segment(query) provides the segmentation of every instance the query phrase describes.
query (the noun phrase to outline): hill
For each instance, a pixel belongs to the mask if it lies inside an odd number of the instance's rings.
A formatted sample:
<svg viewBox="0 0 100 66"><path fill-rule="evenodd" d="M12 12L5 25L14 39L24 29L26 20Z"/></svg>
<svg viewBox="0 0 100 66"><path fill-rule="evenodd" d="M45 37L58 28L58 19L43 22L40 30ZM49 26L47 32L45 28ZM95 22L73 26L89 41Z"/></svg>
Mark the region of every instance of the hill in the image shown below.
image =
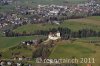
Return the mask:
<svg viewBox="0 0 100 66"><path fill-rule="evenodd" d="M92 29L98 31L100 30L100 23L98 19L100 17L96 18L94 17L88 17L90 18L78 19L70 19L72 20L68 19L70 20L65 20L64 23L63 23L60 25L52 24L54 25L50 24L30 24L19 27L13 31L22 33L24 31L28 32L26 33L30 32L34 32L36 30L47 30L51 28L63 27L67 27L74 31L76 31L84 28L87 29ZM95 19L93 20L92 18L93 18ZM90 19L91 19L91 20L90 21ZM98 20L98 21L97 22L97 20Z"/></svg>
<svg viewBox="0 0 100 66"><path fill-rule="evenodd" d="M34 4L58 4L58 5L70 3L82 3L88 1L86 0L27 0L29 1L24 0L20 0L20 2L23 2L25 4L29 4L27 3ZM18 0L18 1L19 1L19 0Z"/></svg>
<svg viewBox="0 0 100 66"><path fill-rule="evenodd" d="M33 7L37 5L42 4L46 5L51 4L64 5L68 4L69 3L70 4L83 3L87 1L88 0L11 0L13 1L12 4L6 5L1 5L0 3L0 12L4 12L11 11L13 8L14 10L16 6L28 6Z"/></svg>

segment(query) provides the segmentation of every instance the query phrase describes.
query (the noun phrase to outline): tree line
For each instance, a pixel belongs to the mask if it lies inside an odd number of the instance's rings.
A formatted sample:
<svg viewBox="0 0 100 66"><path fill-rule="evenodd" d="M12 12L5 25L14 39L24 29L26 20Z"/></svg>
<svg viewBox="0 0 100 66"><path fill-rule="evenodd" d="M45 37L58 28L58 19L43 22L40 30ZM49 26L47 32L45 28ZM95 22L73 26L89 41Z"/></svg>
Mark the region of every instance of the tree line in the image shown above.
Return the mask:
<svg viewBox="0 0 100 66"><path fill-rule="evenodd" d="M66 27L66 28L59 27L57 28L52 28L48 30L37 30L33 32L28 33L25 31L21 32L23 33L18 33L11 30L6 30L5 32L5 36L8 37L13 37L26 36L39 35L41 35L48 36L49 32L55 33L55 32L59 31L61 34L62 39L67 39L74 38L78 38L91 37L100 37L100 31L97 32L97 31L90 29L81 29L77 31L73 31L70 29Z"/></svg>

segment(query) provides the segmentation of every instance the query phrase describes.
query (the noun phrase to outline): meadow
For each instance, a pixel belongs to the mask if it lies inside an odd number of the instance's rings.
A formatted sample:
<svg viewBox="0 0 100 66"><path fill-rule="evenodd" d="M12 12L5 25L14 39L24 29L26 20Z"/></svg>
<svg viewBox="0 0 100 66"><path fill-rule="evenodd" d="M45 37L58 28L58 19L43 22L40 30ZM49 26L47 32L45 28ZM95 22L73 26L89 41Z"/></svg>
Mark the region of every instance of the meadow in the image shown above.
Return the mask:
<svg viewBox="0 0 100 66"><path fill-rule="evenodd" d="M95 63L90 63L94 66L99 66L100 65L99 61L100 61L99 57L100 59L100 46L95 46L95 44L88 43L87 41L90 41L92 39L90 38L86 38L84 39L79 39L73 42L69 41L63 41L59 42L53 50L49 57L50 58L56 59L59 58L57 59L62 58L64 59L69 58L69 59L73 58L73 57L78 59L83 58L94 58L95 59ZM87 66L85 65L89 63L85 63L81 64L79 62L79 66ZM98 39L96 40L100 39L100 38L94 37L95 40ZM83 40L86 41L86 42L83 42ZM99 43L100 45L100 42Z"/></svg>
<svg viewBox="0 0 100 66"><path fill-rule="evenodd" d="M67 27L73 31L76 31L82 29L92 29L98 31L100 31L100 23L99 19L100 17L95 18L97 17L96 16L94 17L90 17L82 19L72 19L66 20L62 23L60 25L52 24L29 24L19 27L13 31L21 33L24 31L26 31L28 33L29 32L33 32L37 30L47 30L51 28L63 27ZM91 20L90 21L90 19L91 19Z"/></svg>
<svg viewBox="0 0 100 66"><path fill-rule="evenodd" d="M0 51L5 51L12 47L19 45L21 42L21 41L25 41L37 39L43 38L43 36L23 36L19 37L0 37Z"/></svg>
<svg viewBox="0 0 100 66"><path fill-rule="evenodd" d="M70 21L80 22L88 24L91 24L98 25L99 27L100 23L100 16L92 16L90 17L78 19L71 19Z"/></svg>

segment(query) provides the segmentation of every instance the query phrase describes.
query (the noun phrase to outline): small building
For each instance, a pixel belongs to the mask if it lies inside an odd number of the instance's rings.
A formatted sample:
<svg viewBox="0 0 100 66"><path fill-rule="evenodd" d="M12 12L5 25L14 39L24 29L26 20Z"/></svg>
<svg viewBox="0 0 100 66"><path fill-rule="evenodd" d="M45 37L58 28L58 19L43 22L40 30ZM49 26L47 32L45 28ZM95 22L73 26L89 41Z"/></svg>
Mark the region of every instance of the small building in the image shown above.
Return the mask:
<svg viewBox="0 0 100 66"><path fill-rule="evenodd" d="M8 60L7 65L11 66L12 64L13 63L9 61Z"/></svg>

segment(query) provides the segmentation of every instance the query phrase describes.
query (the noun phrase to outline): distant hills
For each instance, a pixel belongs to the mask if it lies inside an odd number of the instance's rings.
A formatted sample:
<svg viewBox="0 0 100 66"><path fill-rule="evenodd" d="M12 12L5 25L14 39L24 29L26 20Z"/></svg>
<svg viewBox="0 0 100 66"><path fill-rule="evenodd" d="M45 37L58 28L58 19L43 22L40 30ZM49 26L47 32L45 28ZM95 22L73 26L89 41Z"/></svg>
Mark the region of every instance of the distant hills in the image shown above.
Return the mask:
<svg viewBox="0 0 100 66"><path fill-rule="evenodd" d="M12 2L13 5L27 5L28 6L28 5L38 5L38 4L46 4L47 5L47 4L58 4L58 5L65 5L69 3L70 4L84 3L84 2L87 2L92 0L0 0L0 5L1 3L7 3L7 4ZM100 1L100 0L95 0L95 1ZM7 3L7 2L9 2Z"/></svg>
<svg viewBox="0 0 100 66"><path fill-rule="evenodd" d="M61 5L72 4L83 3L88 1L86 0L0 0L0 12L5 12L9 11L13 9L17 6L22 6L27 7L25 6L33 7L40 4L48 5L51 4Z"/></svg>
<svg viewBox="0 0 100 66"><path fill-rule="evenodd" d="M57 4L61 5L61 4L74 3L83 3L87 1L87 0L17 0L17 4L18 2L18 1L22 2L24 4L29 4L27 3L32 4Z"/></svg>

